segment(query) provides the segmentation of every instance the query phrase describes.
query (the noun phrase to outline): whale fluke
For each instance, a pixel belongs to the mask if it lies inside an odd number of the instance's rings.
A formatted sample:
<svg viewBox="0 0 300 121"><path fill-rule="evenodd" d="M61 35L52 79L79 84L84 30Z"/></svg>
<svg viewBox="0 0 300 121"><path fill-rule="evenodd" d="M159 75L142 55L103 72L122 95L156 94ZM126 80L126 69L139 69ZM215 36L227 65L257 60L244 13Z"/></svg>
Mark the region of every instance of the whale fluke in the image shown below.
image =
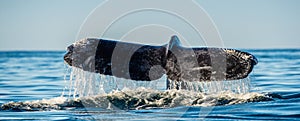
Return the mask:
<svg viewBox="0 0 300 121"><path fill-rule="evenodd" d="M64 57L65 62L70 65L84 70L96 73L134 80L143 81L148 81L160 79L166 73L168 80L179 81L213 81L232 80L241 79L247 77L254 67L258 62L256 58L249 53L234 49L220 48L211 48L205 47L193 48L183 47L178 37L176 36L172 36L168 44L160 46L154 46L110 40L91 38L83 39L74 43L68 47L68 51Z"/></svg>

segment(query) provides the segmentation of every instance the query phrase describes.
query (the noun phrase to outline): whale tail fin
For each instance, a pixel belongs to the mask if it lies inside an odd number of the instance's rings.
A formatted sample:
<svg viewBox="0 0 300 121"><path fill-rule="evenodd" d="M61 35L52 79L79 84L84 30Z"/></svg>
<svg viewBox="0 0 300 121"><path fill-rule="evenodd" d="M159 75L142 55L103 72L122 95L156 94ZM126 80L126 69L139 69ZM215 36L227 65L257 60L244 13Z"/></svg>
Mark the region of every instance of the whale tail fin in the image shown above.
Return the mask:
<svg viewBox="0 0 300 121"><path fill-rule="evenodd" d="M98 39L83 39L68 47L68 51L64 56L64 60L71 66L87 71L128 79L139 81L152 81L160 78L165 74L169 80L175 82L192 81L214 81L233 80L246 78L252 70L254 65L258 63L257 59L249 53L233 49L204 47L183 47L178 37L175 35L171 37L169 42L161 46L156 46L110 40ZM175 88L185 88L178 83ZM115 49L117 45L118 49Z"/></svg>

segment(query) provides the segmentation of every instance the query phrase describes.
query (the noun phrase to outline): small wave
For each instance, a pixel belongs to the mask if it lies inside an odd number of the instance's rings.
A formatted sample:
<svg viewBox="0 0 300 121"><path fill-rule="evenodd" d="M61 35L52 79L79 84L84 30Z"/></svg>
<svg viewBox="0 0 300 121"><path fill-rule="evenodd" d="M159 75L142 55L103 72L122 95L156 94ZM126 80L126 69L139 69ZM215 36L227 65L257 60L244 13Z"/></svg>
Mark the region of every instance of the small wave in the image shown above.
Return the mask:
<svg viewBox="0 0 300 121"><path fill-rule="evenodd" d="M255 92L237 94L232 92L226 91L215 94L209 94L200 92L196 92L184 90L166 90L164 91L148 89L149 88L139 88L135 90L125 89L121 91L114 91L110 93L106 94L76 98L69 99L64 97L59 97L50 99L46 99L34 101L18 102L10 102L1 106L1 110L16 111L39 111L60 110L64 110L78 108L96 108L118 110L137 110L141 109L162 108L170 108L180 106L217 106L239 104L253 102L270 101L274 100L267 94L263 94Z"/></svg>

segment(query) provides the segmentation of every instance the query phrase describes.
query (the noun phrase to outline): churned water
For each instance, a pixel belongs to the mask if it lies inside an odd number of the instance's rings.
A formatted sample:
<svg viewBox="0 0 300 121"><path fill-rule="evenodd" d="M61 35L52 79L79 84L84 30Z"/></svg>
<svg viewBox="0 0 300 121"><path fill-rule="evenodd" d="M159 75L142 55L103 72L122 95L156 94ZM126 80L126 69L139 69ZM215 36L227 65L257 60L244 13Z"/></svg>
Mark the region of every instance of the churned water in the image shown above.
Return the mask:
<svg viewBox="0 0 300 121"><path fill-rule="evenodd" d="M262 50L244 50L256 56L260 62L255 67L249 78L241 80L217 82L207 82L209 83L198 82L186 83L188 90L166 90L165 76L159 80L150 82L139 82L84 72L82 70L69 68L64 64L63 57L65 52L61 51L18 51L0 52L0 103L1 107L0 112L0 120L29 120L33 119L40 120L145 120L196 120L200 119L211 120L274 120L278 119L289 120L299 120L300 114L300 49L266 49Z"/></svg>

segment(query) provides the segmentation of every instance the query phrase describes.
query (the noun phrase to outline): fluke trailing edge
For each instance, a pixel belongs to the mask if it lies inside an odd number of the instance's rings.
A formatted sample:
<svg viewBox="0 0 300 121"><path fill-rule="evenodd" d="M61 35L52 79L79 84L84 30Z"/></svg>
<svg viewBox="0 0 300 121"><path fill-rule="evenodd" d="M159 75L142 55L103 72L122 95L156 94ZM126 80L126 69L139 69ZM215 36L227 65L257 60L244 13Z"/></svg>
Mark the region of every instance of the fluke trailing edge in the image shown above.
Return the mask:
<svg viewBox="0 0 300 121"><path fill-rule="evenodd" d="M252 70L254 65L258 63L257 59L252 55L246 52L239 51L239 50L219 48L189 48L181 46L180 41L177 36L172 36L169 43L161 46L156 46L146 45L101 39L89 38L78 41L68 47L68 52L65 54L64 59L69 65L88 71L96 73L134 80L147 81L156 80L160 78L166 73L168 80L179 81L209 81L232 80L241 79L247 77Z"/></svg>

